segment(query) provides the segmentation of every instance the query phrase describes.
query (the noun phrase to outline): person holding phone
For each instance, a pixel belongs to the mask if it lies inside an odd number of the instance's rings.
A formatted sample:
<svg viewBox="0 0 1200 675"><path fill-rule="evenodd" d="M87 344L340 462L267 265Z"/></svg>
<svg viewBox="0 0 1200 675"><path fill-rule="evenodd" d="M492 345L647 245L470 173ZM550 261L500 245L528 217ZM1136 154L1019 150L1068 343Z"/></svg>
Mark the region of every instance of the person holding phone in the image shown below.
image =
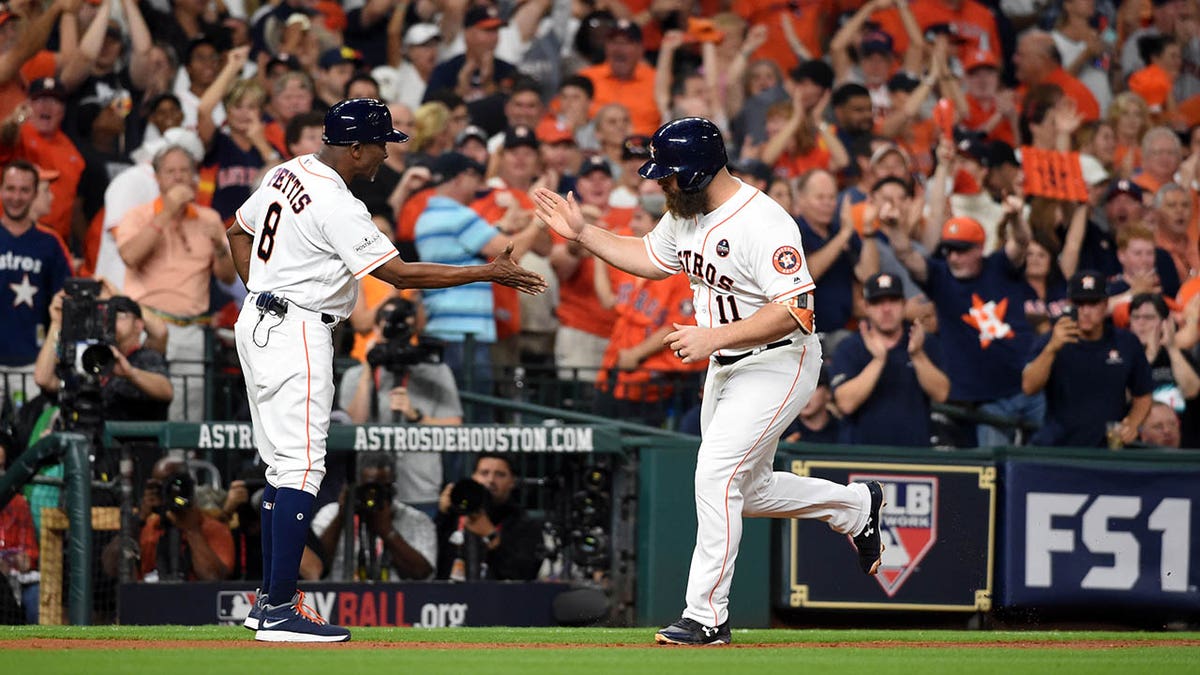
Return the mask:
<svg viewBox="0 0 1200 675"><path fill-rule="evenodd" d="M1029 396L1045 390L1046 414L1044 425L1031 437L1031 444L1037 446L1101 447L1108 445L1107 434L1110 423L1115 423L1113 431L1123 445L1134 441L1152 403L1152 376L1143 347L1132 333L1114 327L1104 320L1108 299L1103 278L1097 271L1082 271L1069 280L1068 293L1072 305L1055 324L1052 331L1035 342L1022 375L1022 390Z"/></svg>

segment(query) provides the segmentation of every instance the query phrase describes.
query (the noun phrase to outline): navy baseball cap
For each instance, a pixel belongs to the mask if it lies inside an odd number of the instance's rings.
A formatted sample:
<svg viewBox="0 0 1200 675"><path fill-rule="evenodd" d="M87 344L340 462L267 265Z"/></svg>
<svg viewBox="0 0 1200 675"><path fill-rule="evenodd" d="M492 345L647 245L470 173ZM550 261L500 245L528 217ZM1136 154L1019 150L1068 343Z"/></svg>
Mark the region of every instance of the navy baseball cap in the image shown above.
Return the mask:
<svg viewBox="0 0 1200 675"><path fill-rule="evenodd" d="M391 115L386 105L378 99L364 98L342 100L330 107L325 116L323 142L328 145L339 146L346 146L358 143L401 143L410 139L407 135L393 127Z"/></svg>
<svg viewBox="0 0 1200 675"><path fill-rule="evenodd" d="M1073 302L1079 302L1088 303L1102 301L1107 299L1106 284L1102 276L1097 272L1089 270L1077 272L1070 280L1068 286L1068 298Z"/></svg>
<svg viewBox="0 0 1200 675"><path fill-rule="evenodd" d="M643 135L631 135L624 140L621 156L622 160L649 160L651 156L649 145L651 141L650 137Z"/></svg>
<svg viewBox="0 0 1200 675"><path fill-rule="evenodd" d="M494 29L504 25L504 21L500 18L499 14L495 8L487 6L476 6L468 10L464 18L464 28L478 27L482 29Z"/></svg>
<svg viewBox="0 0 1200 675"><path fill-rule="evenodd" d="M863 36L859 46L859 54L863 56L875 54L894 55L893 40L888 33L878 30L868 32Z"/></svg>
<svg viewBox="0 0 1200 675"><path fill-rule="evenodd" d="M541 146L534 132L530 127L523 125L518 125L508 128L504 133L504 138L503 149L511 149L521 147L527 147L536 150Z"/></svg>
<svg viewBox="0 0 1200 675"><path fill-rule="evenodd" d="M439 185L447 182L468 171L474 171L482 177L486 172L486 168L481 164L461 153L451 151L442 154L432 160L430 167L432 178L432 184Z"/></svg>
<svg viewBox="0 0 1200 675"><path fill-rule="evenodd" d="M350 63L358 66L363 63L363 54L356 49L346 46L342 46L329 49L320 55L318 66L323 70L327 70L337 65L345 63Z"/></svg>
<svg viewBox="0 0 1200 675"><path fill-rule="evenodd" d="M883 299L895 298L904 299L904 288L902 279L891 274L885 273L878 273L868 278L863 286L864 299L868 302L872 302Z"/></svg>
<svg viewBox="0 0 1200 675"><path fill-rule="evenodd" d="M611 178L613 175L612 169L607 160L603 156L597 155L593 155L586 158L583 162L579 170L578 176L585 176L594 171L600 171Z"/></svg>
<svg viewBox="0 0 1200 675"><path fill-rule="evenodd" d="M1140 202L1143 200L1143 189L1136 183L1127 179L1122 179L1111 183L1103 201L1107 203L1121 194L1125 194Z"/></svg>

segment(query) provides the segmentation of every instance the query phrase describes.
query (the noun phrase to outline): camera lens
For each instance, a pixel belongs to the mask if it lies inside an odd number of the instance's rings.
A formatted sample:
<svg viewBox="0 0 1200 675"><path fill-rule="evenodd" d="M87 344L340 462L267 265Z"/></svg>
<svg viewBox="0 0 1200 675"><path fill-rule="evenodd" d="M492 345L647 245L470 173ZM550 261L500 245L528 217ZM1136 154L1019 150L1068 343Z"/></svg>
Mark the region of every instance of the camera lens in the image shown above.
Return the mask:
<svg viewBox="0 0 1200 675"><path fill-rule="evenodd" d="M115 357L107 344L100 343L88 346L83 352L80 358L80 364L85 373L98 376L107 375L112 369L115 362Z"/></svg>

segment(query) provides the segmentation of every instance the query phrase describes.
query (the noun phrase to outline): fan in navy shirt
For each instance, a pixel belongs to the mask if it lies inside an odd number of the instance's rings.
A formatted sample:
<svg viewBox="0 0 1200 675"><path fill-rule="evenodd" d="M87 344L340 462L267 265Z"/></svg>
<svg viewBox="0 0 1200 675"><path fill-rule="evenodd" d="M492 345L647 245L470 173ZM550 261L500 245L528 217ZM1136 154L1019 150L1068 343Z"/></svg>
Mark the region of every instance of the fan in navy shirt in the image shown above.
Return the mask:
<svg viewBox="0 0 1200 675"><path fill-rule="evenodd" d="M6 165L0 177L0 202L3 206L0 226L0 385L6 396L10 393L3 372L32 372L32 365L37 358L39 329L47 324L49 302L70 274L70 260L64 242L52 231L36 224L30 214L38 186L38 172L35 166L23 160L15 160ZM32 377L28 377L28 386L23 388L27 397L32 391Z"/></svg>
<svg viewBox="0 0 1200 675"><path fill-rule="evenodd" d="M438 64L431 73L426 88L424 101L429 102L436 95L445 90L453 91L469 103L494 94L506 92L516 79L517 70L512 64L494 56L499 37L499 27L504 24L493 7L478 6L466 11L463 33L465 52Z"/></svg>
<svg viewBox="0 0 1200 675"><path fill-rule="evenodd" d="M803 175L798 184L798 191L801 216L797 219L808 268L814 280L818 281L814 296L815 304L820 307L820 330L827 333L845 328L853 314L853 288L855 280L863 280L879 271L879 252L872 231L862 240L852 227L841 227L833 220L837 202L836 179L824 170L815 170ZM874 227L873 219L866 227Z"/></svg>
<svg viewBox="0 0 1200 675"><path fill-rule="evenodd" d="M818 377L817 385L812 395L797 417L781 434L781 440L788 442L816 443L833 444L838 443L841 435L839 419L832 414L829 406L832 400L829 373L823 366Z"/></svg>
<svg viewBox="0 0 1200 675"><path fill-rule="evenodd" d="M899 278L886 273L872 276L864 283L867 321L860 322L860 332L849 336L838 345L833 361L832 376L834 399L842 415L840 442L848 444L863 444L928 447L931 439L930 416L930 401L945 402L950 392L950 380L940 368L941 350L936 335L926 335L919 322L907 327L903 321L905 304L903 284Z"/></svg>
<svg viewBox="0 0 1200 675"><path fill-rule="evenodd" d="M1107 423L1119 421L1118 432L1124 445L1134 441L1152 403L1151 371L1141 344L1133 334L1110 326L1105 321L1107 298L1104 281L1098 272L1083 271L1071 278L1068 295L1075 307L1077 320L1068 316L1059 319L1051 333L1041 337L1033 347L1023 372L1022 385L1025 393L1046 392L1047 409L1045 425L1030 440L1035 445L1098 447L1106 445Z"/></svg>
<svg viewBox="0 0 1200 675"><path fill-rule="evenodd" d="M1021 272L1031 235L1021 214L1022 200L1010 196L1004 206L1008 237L1003 249L985 257L982 250L986 236L980 223L968 217L949 218L942 226L941 248L945 253L945 261L916 254L905 233L898 231L892 235L891 244L898 258L936 306L944 359L943 366L951 382L950 400L978 406L978 411L1040 426L1044 406L1040 398L1024 396L1021 389L1021 371L1034 333L1024 314L1024 302L1036 298ZM979 425L976 438L981 448L1011 443L1011 435L989 426Z"/></svg>

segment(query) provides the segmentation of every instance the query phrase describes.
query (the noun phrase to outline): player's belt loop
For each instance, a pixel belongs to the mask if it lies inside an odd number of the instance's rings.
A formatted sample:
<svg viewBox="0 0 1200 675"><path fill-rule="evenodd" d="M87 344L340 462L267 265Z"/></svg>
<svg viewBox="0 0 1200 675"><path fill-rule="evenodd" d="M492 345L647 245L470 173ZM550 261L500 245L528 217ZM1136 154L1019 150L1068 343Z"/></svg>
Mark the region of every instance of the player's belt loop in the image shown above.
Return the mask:
<svg viewBox="0 0 1200 675"><path fill-rule="evenodd" d="M793 343L793 339L785 339L767 345L741 354L729 356L714 356L713 358L719 365L724 366L732 365L746 358L763 352L769 350L790 345Z"/></svg>

